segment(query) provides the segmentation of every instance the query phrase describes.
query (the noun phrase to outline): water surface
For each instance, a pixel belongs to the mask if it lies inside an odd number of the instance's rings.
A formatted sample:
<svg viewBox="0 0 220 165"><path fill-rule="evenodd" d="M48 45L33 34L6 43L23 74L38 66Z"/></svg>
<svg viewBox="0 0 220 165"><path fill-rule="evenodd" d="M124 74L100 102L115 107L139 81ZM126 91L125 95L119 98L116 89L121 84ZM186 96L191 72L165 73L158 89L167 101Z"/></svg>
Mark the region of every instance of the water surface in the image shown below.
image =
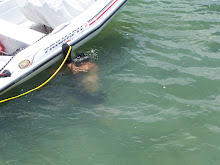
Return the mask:
<svg viewBox="0 0 220 165"><path fill-rule="evenodd" d="M75 164L86 165L132 165L136 164L191 165L220 165L220 38L220 1L214 0L130 0L123 9L105 28L99 35L76 51L88 53L94 62L100 66L99 77L100 90L95 93L87 93L83 91L77 78L64 68L51 82L41 89L26 96L0 105L0 165L71 165ZM19 93L29 88L33 87L33 83L39 83L46 79L49 75L58 65L57 64L28 82L25 87L19 87L10 94Z"/></svg>

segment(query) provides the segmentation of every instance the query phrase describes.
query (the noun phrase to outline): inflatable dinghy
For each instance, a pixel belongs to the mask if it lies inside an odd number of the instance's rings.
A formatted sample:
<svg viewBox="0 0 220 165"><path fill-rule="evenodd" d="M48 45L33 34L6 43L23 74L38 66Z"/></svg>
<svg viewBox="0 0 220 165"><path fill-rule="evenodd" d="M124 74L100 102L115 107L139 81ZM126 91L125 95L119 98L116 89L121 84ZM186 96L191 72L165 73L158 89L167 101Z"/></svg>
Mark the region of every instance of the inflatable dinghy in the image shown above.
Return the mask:
<svg viewBox="0 0 220 165"><path fill-rule="evenodd" d="M63 57L61 54L63 44L67 43L72 46L72 50L74 50L98 34L103 28L127 1L128 0L50 0L43 2L43 0L5 0L0 3L0 95L31 78L55 63Z"/></svg>

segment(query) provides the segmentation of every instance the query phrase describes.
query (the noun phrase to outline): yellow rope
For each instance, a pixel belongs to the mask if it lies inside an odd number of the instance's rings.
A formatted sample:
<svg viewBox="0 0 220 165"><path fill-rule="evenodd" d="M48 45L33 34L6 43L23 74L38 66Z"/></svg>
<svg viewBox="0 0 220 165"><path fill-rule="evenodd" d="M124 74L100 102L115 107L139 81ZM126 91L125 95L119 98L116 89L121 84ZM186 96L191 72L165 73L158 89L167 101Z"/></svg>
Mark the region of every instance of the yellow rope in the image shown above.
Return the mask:
<svg viewBox="0 0 220 165"><path fill-rule="evenodd" d="M70 46L67 54L63 61L59 67L53 74L50 78L40 85L35 88L28 91L19 95L9 98L2 100L0 102L1 103L11 100L18 98L25 95L38 89L42 87L46 84L58 73L65 63L71 51L71 46Z"/></svg>

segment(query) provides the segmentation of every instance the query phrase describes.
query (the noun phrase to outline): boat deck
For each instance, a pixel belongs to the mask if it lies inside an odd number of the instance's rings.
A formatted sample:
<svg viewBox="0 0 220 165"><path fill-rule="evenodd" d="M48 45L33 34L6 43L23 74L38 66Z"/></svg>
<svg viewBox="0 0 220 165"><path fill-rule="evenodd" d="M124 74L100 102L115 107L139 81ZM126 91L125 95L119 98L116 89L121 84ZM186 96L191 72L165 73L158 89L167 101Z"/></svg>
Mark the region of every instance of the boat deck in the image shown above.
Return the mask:
<svg viewBox="0 0 220 165"><path fill-rule="evenodd" d="M0 30L0 42L5 48L5 52L10 54L20 48L24 48L32 44L47 34L53 31L52 30L52 29L42 25L37 24L27 19L22 13L19 8L16 4L15 1L5 1L5 0L0 2L0 25L1 23Z"/></svg>
<svg viewBox="0 0 220 165"><path fill-rule="evenodd" d="M42 33L47 34L51 32L54 30L48 27L37 24L29 20L23 15L18 6L17 6L15 1L9 1L3 0L1 1L0 2L0 19L7 21L13 24L20 25L22 27L28 28Z"/></svg>

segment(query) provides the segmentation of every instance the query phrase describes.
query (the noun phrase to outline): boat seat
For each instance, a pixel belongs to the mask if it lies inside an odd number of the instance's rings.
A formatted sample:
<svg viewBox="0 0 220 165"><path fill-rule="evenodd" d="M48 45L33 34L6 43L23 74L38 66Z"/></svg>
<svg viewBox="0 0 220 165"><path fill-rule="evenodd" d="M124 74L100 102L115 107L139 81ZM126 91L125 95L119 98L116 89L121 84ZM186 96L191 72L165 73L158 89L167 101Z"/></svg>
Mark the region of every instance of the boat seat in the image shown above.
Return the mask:
<svg viewBox="0 0 220 165"><path fill-rule="evenodd" d="M17 25L7 21L0 19L0 42L5 48L5 52L8 53L12 53L19 48L24 48L34 43L46 34L41 33L31 29Z"/></svg>

